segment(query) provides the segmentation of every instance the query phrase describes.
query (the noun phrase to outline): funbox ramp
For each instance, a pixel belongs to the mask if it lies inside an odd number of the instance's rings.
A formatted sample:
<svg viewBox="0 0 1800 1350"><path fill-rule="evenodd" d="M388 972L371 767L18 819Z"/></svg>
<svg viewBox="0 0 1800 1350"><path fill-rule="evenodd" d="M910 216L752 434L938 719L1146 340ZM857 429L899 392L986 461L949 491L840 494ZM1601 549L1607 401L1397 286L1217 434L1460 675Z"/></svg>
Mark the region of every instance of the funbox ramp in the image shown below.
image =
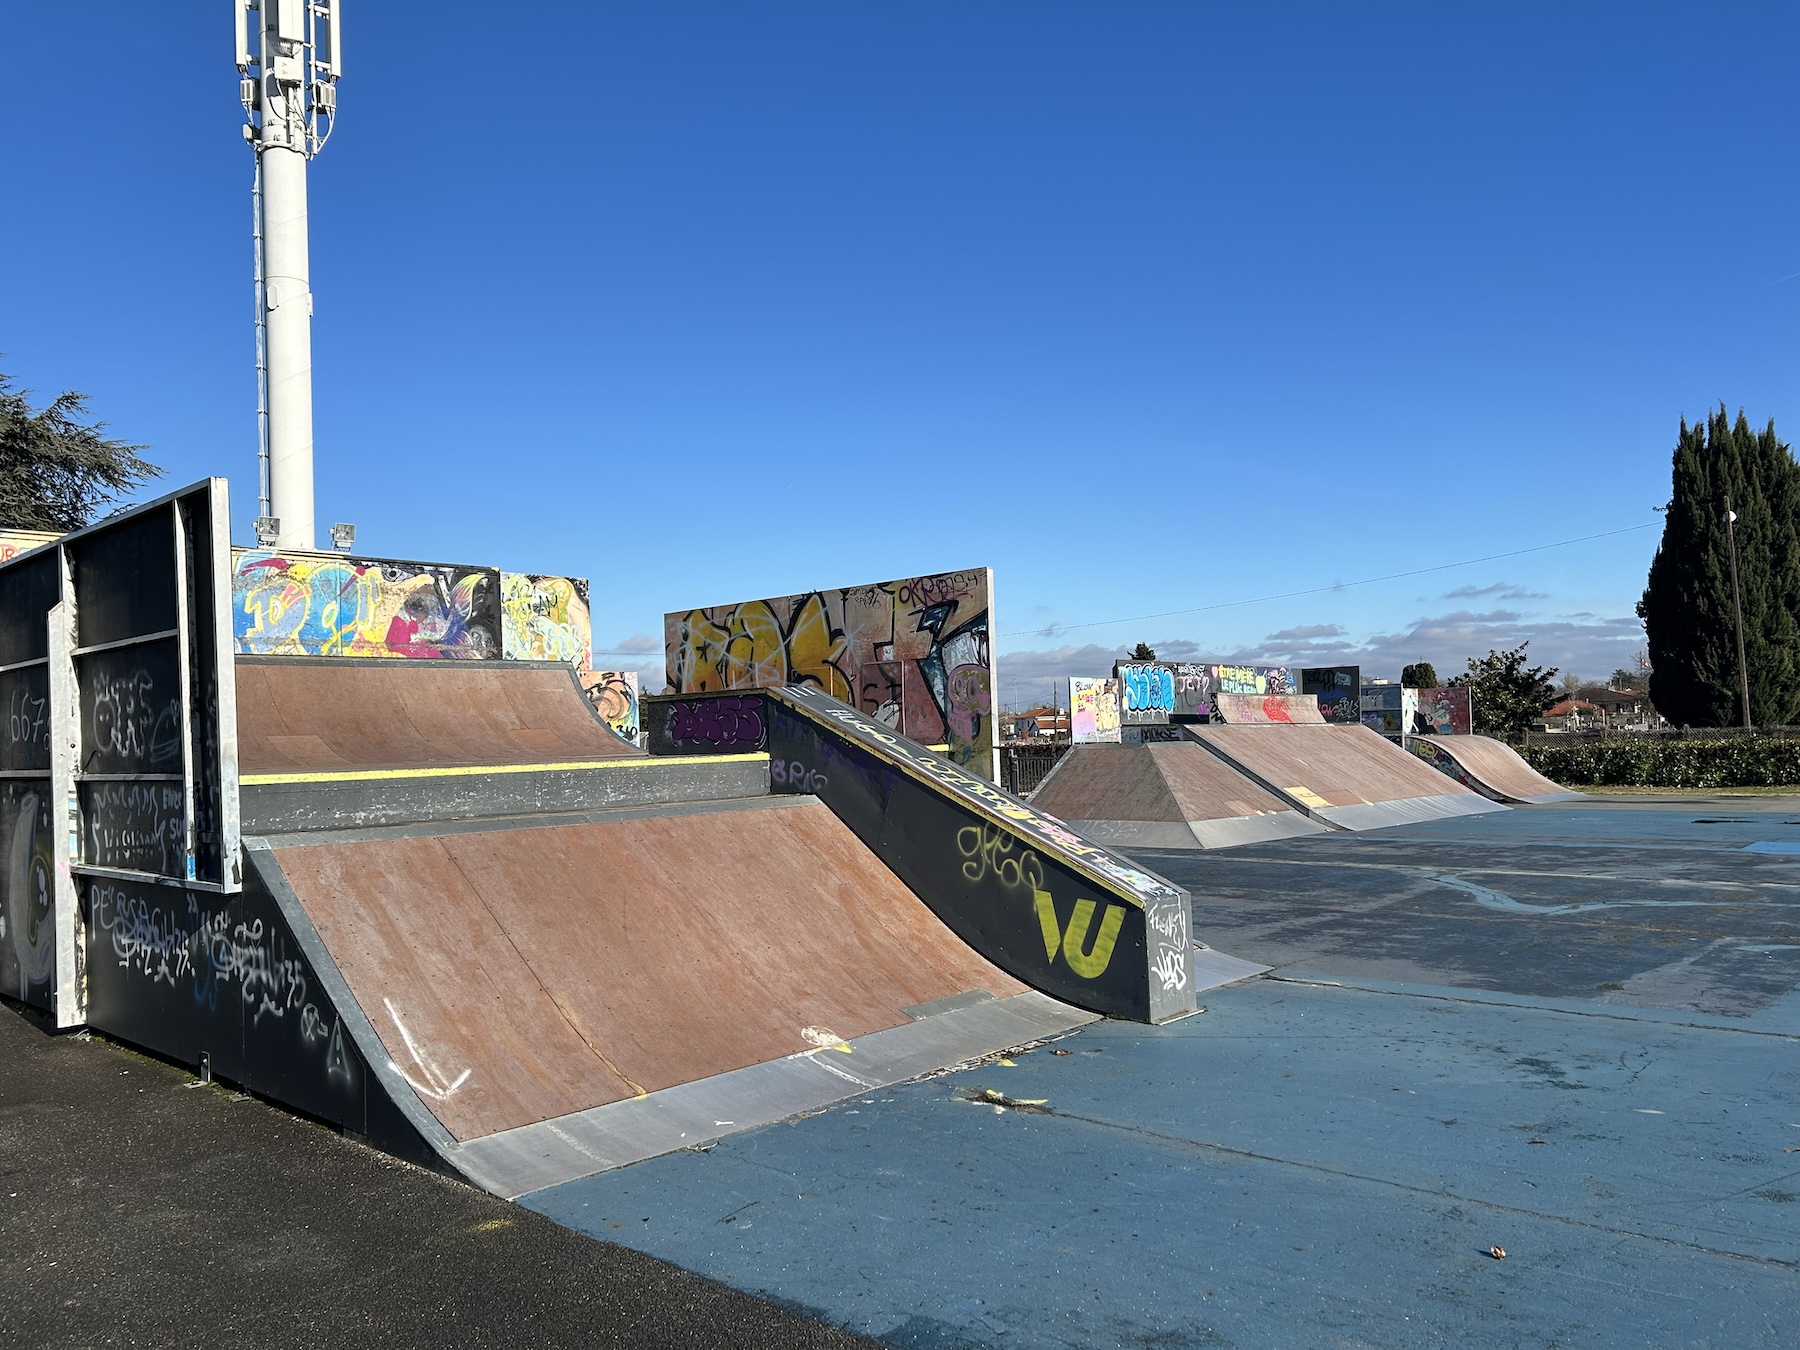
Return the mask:
<svg viewBox="0 0 1800 1350"><path fill-rule="evenodd" d="M1367 727L1340 725L1218 725L1187 728L1200 745L1288 804L1317 821L1339 829L1363 830L1508 809L1447 778Z"/></svg>
<svg viewBox="0 0 1800 1350"><path fill-rule="evenodd" d="M1498 739L1477 735L1428 735L1407 737L1407 748L1416 756L1464 786L1495 802L1537 804L1579 800L1584 794L1569 790L1539 773L1513 749Z"/></svg>
<svg viewBox="0 0 1800 1350"><path fill-rule="evenodd" d="M1032 795L1032 807L1061 819L1087 838L1120 848L1211 849L1326 832L1327 827L1297 810L1195 742L1172 742L1141 745L1079 745L1066 752Z"/></svg>

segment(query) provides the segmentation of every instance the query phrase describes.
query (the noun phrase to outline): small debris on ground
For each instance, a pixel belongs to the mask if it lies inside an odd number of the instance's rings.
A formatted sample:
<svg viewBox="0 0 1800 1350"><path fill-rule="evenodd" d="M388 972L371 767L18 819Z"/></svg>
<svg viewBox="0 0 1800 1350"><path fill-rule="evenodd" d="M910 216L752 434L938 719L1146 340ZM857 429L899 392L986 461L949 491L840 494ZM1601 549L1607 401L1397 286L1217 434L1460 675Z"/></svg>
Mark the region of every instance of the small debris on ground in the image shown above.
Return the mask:
<svg viewBox="0 0 1800 1350"><path fill-rule="evenodd" d="M1488 1249L1487 1254L1494 1259L1499 1260L1504 1260L1508 1256L1506 1251L1502 1246L1494 1245Z"/></svg>
<svg viewBox="0 0 1800 1350"><path fill-rule="evenodd" d="M993 1089L968 1089L958 1094L961 1099L974 1103L992 1106L997 1115L1009 1110L1039 1114L1052 1114L1047 1105L1047 1099L1013 1099Z"/></svg>

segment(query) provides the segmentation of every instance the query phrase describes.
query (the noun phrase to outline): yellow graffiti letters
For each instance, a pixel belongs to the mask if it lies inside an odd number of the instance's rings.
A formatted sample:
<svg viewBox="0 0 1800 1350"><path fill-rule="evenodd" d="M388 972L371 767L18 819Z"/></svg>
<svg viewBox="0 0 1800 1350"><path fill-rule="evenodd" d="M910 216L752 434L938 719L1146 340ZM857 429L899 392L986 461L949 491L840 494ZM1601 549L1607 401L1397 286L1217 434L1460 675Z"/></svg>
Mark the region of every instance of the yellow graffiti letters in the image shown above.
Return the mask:
<svg viewBox="0 0 1800 1350"><path fill-rule="evenodd" d="M1097 933L1093 933L1092 945L1088 945L1097 906L1095 901L1086 898L1078 899L1066 929L1060 925L1051 893L1038 888L1035 892L1035 906L1046 948L1047 960L1053 962L1059 950L1070 967L1079 977L1092 980L1103 974L1109 965L1125 915L1124 907L1110 904L1105 906Z"/></svg>

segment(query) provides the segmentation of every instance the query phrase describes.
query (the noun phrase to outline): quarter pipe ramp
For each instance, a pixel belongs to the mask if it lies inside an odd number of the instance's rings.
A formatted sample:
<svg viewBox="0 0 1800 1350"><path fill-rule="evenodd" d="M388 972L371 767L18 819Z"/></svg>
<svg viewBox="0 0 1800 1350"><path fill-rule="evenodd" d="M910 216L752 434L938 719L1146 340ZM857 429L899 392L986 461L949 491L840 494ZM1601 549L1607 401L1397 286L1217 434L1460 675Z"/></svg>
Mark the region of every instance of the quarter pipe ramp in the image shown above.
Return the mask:
<svg viewBox="0 0 1800 1350"><path fill-rule="evenodd" d="M1571 791L1538 773L1515 750L1498 739L1477 735L1439 736L1409 736L1407 746L1416 756L1464 786L1495 802L1539 804L1579 799L1583 794Z"/></svg>

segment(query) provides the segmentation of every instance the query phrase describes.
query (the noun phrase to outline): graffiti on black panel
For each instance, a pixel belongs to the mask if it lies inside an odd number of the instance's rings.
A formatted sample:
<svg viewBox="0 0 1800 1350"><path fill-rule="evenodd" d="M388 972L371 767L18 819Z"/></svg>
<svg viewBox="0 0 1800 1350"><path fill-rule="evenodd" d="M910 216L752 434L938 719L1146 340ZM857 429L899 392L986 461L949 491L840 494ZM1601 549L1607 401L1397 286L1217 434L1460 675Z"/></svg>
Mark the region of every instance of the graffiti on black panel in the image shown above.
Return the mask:
<svg viewBox="0 0 1800 1350"><path fill-rule="evenodd" d="M53 865L49 800L41 785L14 782L0 787L0 856L0 962L0 991L30 1002L33 987L46 987L52 977L54 958L51 881Z"/></svg>
<svg viewBox="0 0 1800 1350"><path fill-rule="evenodd" d="M183 790L179 783L160 782L105 781L82 783L80 789L87 847L83 861L92 865L179 876L186 872Z"/></svg>
<svg viewBox="0 0 1800 1350"><path fill-rule="evenodd" d="M963 858L962 873L966 880L976 884L991 878L1005 890L1018 893L1021 900L1028 896L1037 916L1045 946L1047 963L1053 964L1059 955L1077 976L1091 981L1106 973L1127 911L1125 906L1078 897L1066 922L1061 918L1042 863L1033 849L1023 848L1012 832L986 825L961 827L956 834L956 847Z"/></svg>
<svg viewBox="0 0 1800 1350"><path fill-rule="evenodd" d="M90 964L109 961L129 978L165 988L190 1000L195 1010L210 1014L239 1006L253 1028L268 1022L292 1026L302 1043L312 1049L324 1041L327 1076L350 1076L338 1018L328 1004L321 1010L310 989L307 965L282 932L272 931L261 918L246 919L231 901L214 907L196 893L91 878L85 886L90 936Z"/></svg>

